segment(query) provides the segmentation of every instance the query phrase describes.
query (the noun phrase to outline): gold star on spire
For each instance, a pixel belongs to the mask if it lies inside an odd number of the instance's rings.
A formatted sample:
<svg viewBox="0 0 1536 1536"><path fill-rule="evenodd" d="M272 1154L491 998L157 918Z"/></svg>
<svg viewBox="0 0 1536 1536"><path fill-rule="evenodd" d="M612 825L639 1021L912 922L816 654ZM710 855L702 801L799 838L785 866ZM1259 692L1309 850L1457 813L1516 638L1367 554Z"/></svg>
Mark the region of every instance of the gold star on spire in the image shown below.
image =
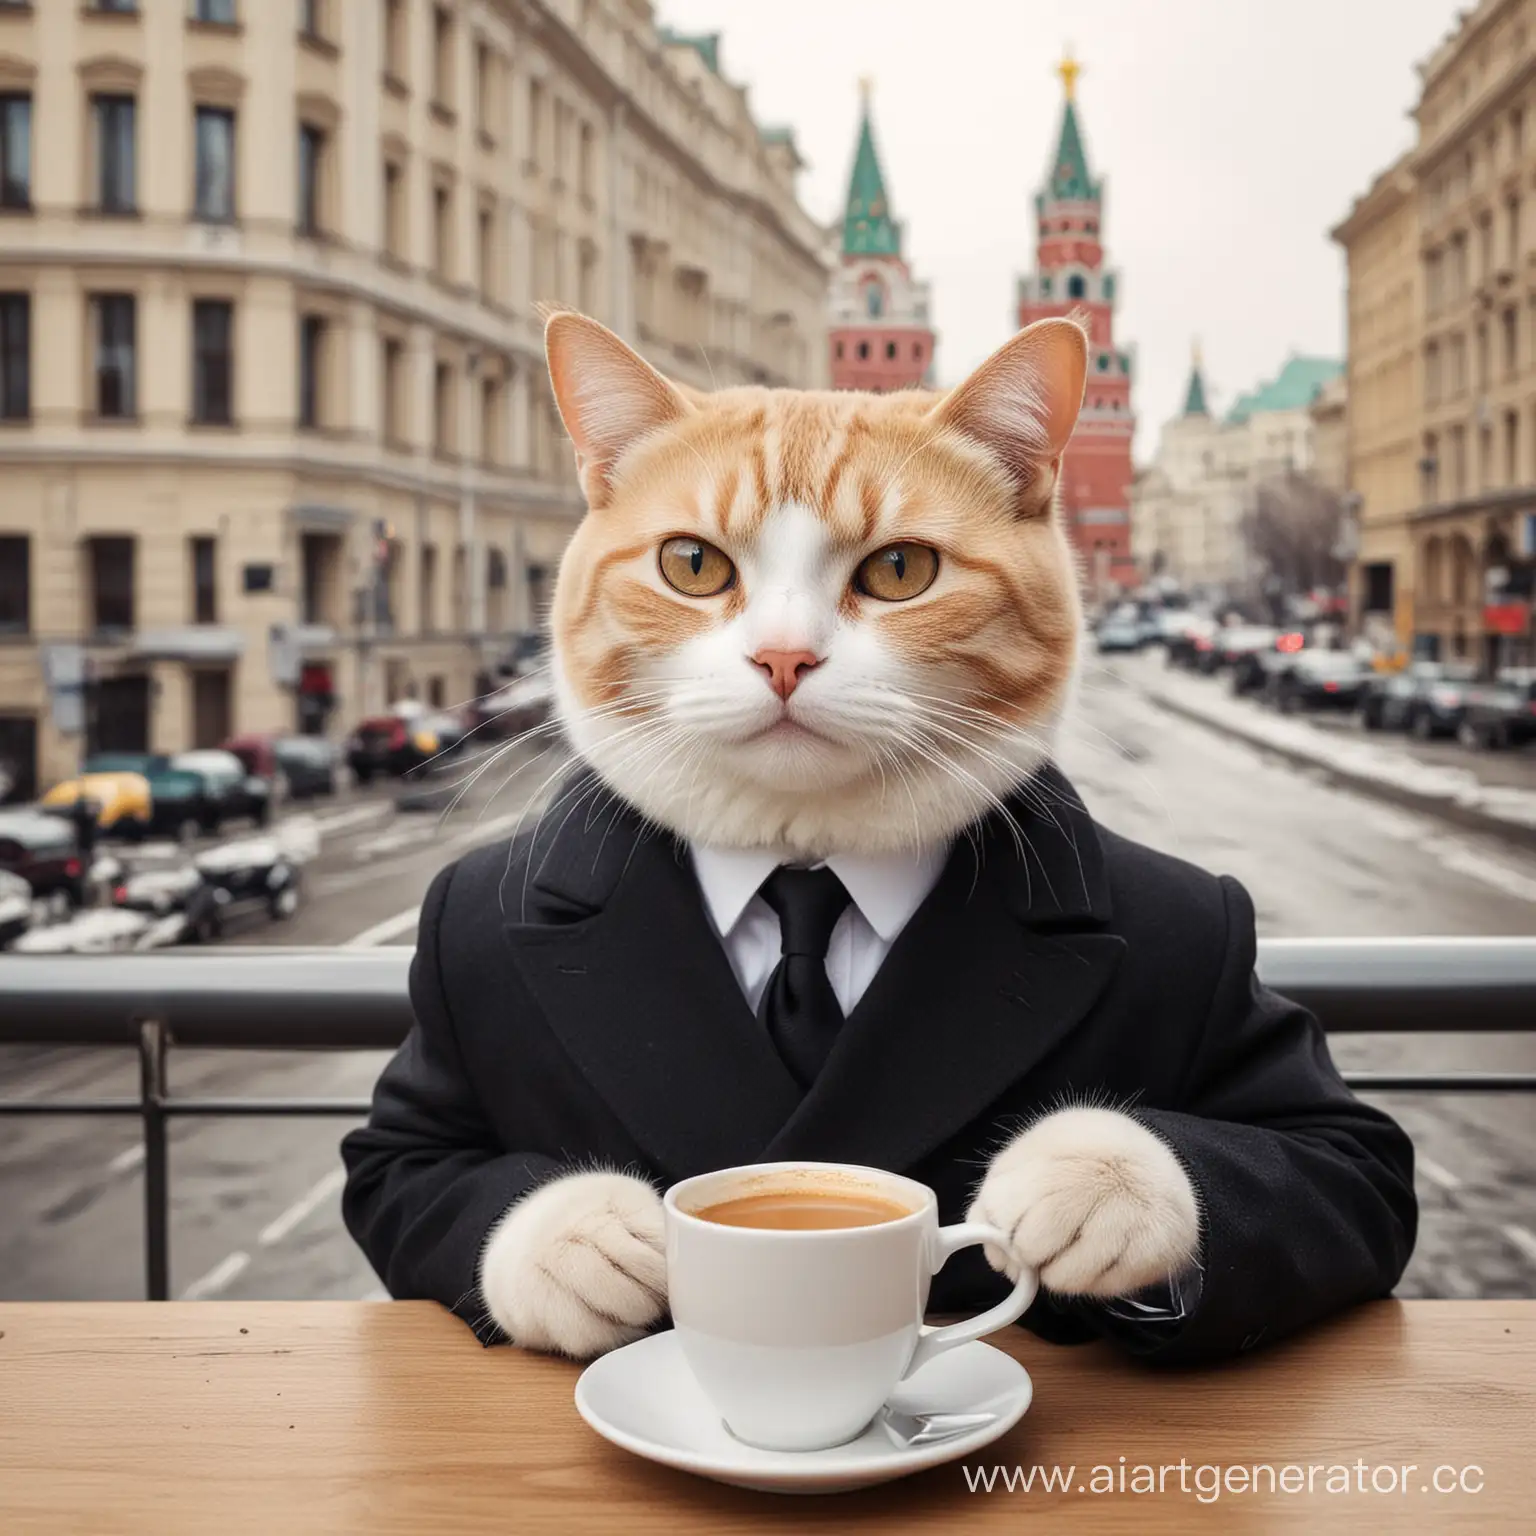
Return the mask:
<svg viewBox="0 0 1536 1536"><path fill-rule="evenodd" d="M1062 62L1057 67L1057 72L1062 82L1067 101L1074 101L1077 78L1082 72L1083 66L1074 59L1072 50L1069 44Z"/></svg>
<svg viewBox="0 0 1536 1536"><path fill-rule="evenodd" d="M873 77L869 75L864 75L859 78L859 88L861 104L867 111L870 104L874 84Z"/></svg>
<svg viewBox="0 0 1536 1536"><path fill-rule="evenodd" d="M1201 344L1198 338L1194 338L1192 345L1192 366L1197 370L1201 369L1203 362Z"/></svg>

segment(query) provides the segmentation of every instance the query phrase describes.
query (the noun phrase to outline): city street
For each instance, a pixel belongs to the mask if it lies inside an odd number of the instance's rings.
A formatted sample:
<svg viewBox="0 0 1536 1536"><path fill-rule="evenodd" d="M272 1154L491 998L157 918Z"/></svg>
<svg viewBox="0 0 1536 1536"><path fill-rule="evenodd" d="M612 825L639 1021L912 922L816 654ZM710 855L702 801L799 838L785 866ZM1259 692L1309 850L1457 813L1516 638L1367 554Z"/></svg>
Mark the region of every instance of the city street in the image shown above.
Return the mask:
<svg viewBox="0 0 1536 1536"><path fill-rule="evenodd" d="M1536 924L1536 855L1355 793L1160 707L1145 695L1143 660L1090 665L1063 763L1104 825L1244 881L1254 896L1264 935L1530 934ZM260 1297L340 1297L378 1294L376 1280L340 1226L338 1141L344 1126L316 1121L174 1123L172 1135L172 1277L176 1294ZM0 1121L0 1297L132 1297L142 1289L140 1156L131 1123ZM1513 1296L1536 1291L1536 1117L1519 1097L1417 1097L1391 1101L1417 1142L1424 1223L1405 1295ZM429 813L398 813L376 795L319 813L330 821L301 912L287 924L260 921L225 942L276 945L411 944L416 910L434 870L466 847L508 835L555 764L554 754L499 764L447 821ZM244 1055L174 1053L172 1089L220 1094L365 1095L382 1061L377 1055ZM1401 1038L1339 1041L1335 1054L1346 1067L1524 1069L1536 1066L1536 1039ZM71 1052L19 1055L0 1065L4 1091L26 1097L132 1091L136 1066L125 1054Z"/></svg>

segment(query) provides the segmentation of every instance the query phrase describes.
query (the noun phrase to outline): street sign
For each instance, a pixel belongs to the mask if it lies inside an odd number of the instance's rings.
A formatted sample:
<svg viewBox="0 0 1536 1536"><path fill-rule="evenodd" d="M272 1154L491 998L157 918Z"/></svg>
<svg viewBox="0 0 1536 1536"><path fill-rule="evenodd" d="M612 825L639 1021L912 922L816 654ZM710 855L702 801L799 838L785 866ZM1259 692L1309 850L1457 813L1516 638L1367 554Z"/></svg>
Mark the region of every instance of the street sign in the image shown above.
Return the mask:
<svg viewBox="0 0 1536 1536"><path fill-rule="evenodd" d="M1524 602L1513 601L1485 606L1483 614L1484 630L1491 634L1520 637L1529 632L1531 612L1530 605Z"/></svg>
<svg viewBox="0 0 1536 1536"><path fill-rule="evenodd" d="M43 676L50 700L53 723L60 734L73 735L81 733L85 727L86 658L84 650L79 644L67 642L45 642L40 649Z"/></svg>

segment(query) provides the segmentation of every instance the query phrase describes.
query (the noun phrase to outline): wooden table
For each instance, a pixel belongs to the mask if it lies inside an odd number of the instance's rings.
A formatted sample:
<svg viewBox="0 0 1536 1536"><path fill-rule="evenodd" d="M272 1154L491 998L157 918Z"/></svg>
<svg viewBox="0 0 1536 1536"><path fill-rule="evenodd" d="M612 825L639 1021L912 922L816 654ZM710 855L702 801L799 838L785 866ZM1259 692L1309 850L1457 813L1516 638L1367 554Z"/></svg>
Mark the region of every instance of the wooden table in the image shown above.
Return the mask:
<svg viewBox="0 0 1536 1536"><path fill-rule="evenodd" d="M1086 1484L1095 1465L1134 1480L1137 1465L1168 1466L1163 1493L968 1492L960 1464L859 1494L795 1500L725 1488L632 1458L588 1431L571 1405L576 1366L505 1349L482 1350L458 1321L428 1303L0 1304L0 1533L298 1534L311 1532L671 1535L848 1528L883 1532L1173 1531L1536 1530L1536 1302L1382 1302L1290 1343L1213 1371L1158 1374L1127 1364L1103 1348L1055 1349L1015 1329L998 1337L1034 1374L1036 1403L1019 1427L969 1466L1075 1466L1074 1483ZM1291 1491L1228 1491L1255 1466L1294 1467L1346 1467L1353 1492ZM1359 1466L1385 1486L1390 1467L1396 1492L1359 1491ZM1466 1484L1449 1492L1421 1492L1439 1467L1441 1483ZM1216 1475L1226 1480L1210 1503L1198 1491Z"/></svg>

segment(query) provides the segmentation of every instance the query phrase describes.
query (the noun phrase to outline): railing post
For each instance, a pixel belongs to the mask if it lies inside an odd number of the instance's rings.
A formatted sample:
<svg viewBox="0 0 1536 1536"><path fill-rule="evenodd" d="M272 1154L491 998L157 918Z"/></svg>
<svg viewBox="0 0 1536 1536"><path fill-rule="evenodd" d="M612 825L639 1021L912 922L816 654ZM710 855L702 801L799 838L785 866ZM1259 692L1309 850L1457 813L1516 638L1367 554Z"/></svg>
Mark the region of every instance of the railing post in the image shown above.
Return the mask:
<svg viewBox="0 0 1536 1536"><path fill-rule="evenodd" d="M140 1023L139 1043L141 1112L145 1152L144 1167L146 1292L149 1301L169 1300L168 1186L166 1101L167 1097L166 1057L167 1031L162 1020L145 1020Z"/></svg>

